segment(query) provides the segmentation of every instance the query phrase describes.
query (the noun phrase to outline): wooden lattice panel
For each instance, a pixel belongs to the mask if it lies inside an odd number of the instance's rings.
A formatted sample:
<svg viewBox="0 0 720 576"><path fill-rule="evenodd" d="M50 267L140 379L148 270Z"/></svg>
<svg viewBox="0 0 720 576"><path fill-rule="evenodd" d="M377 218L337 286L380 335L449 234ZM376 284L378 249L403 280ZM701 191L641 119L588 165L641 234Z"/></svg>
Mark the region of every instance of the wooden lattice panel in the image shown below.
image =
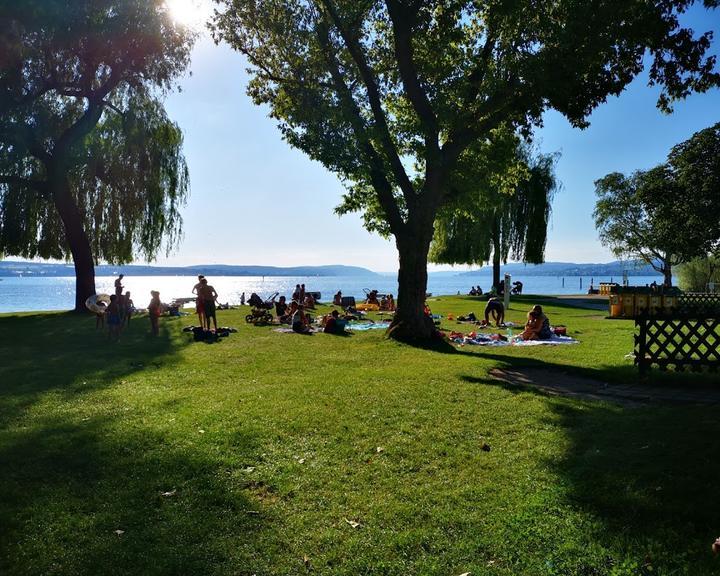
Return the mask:
<svg viewBox="0 0 720 576"><path fill-rule="evenodd" d="M715 315L720 311L720 294L712 293L682 293L678 299L678 307L680 311L686 314Z"/></svg>
<svg viewBox="0 0 720 576"><path fill-rule="evenodd" d="M639 366L641 373L655 364L663 371L672 366L675 370L682 371L686 368L697 371L707 368L715 372L720 366L720 319L716 316L706 318L650 317L637 318L635 322L638 332L635 336L635 363Z"/></svg>

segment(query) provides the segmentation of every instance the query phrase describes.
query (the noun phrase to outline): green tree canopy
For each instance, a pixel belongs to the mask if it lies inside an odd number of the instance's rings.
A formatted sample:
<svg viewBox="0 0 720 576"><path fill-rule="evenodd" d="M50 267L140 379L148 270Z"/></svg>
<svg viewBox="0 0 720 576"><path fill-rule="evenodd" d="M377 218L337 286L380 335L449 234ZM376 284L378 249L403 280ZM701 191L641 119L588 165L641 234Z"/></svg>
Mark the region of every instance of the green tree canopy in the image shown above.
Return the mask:
<svg viewBox="0 0 720 576"><path fill-rule="evenodd" d="M249 93L257 104L268 105L286 140L339 175L348 188L345 209L369 210L382 217L396 242L400 258L398 308L394 322L395 336L429 338L431 329L422 314L427 282L427 257L437 212L449 200L452 176L462 155L473 143L489 139L493 130L503 125L529 133L549 107L560 111L574 126L587 126L587 116L610 95L618 95L643 68L644 55L649 52L649 83L662 86L658 105L667 111L674 100L718 84L714 58L706 56L712 35L697 36L679 24L678 15L694 2L683 0L515 1L427 0L218 0L222 6L212 26L217 40L225 40L247 57L250 67ZM717 0L705 0L706 7L716 7Z"/></svg>
<svg viewBox="0 0 720 576"><path fill-rule="evenodd" d="M76 309L83 309L85 298L94 292L94 259L115 263L129 262L137 253L152 259L164 243L172 247L182 231L179 211L188 191L187 169L182 152L182 133L165 113L161 99L188 65L193 35L173 24L162 0L29 0L1 5L0 18L5 25L0 33L0 43L5 49L0 57L0 252L27 257L73 258L76 271Z"/></svg>
<svg viewBox="0 0 720 576"><path fill-rule="evenodd" d="M720 287L720 256L712 255L694 259L678 267L679 285L683 290L697 292L704 292L709 289L711 284L716 292Z"/></svg>

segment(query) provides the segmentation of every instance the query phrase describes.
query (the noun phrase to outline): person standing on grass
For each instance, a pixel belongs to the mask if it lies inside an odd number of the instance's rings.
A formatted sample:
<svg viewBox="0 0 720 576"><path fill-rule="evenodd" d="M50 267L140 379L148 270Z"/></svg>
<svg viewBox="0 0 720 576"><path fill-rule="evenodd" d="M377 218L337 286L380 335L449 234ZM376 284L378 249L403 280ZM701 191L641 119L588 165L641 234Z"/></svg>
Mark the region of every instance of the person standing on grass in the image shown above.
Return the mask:
<svg viewBox="0 0 720 576"><path fill-rule="evenodd" d="M192 293L197 295L196 302L196 311L201 327L205 328L205 319L203 301L201 296L200 291L202 287L202 282L205 278L204 275L198 275L198 282L193 286Z"/></svg>
<svg viewBox="0 0 720 576"><path fill-rule="evenodd" d="M159 320L162 310L162 305L160 299L160 292L152 290L151 293L152 298L148 306L148 311L151 324L151 332L153 336L159 336Z"/></svg>
<svg viewBox="0 0 720 576"><path fill-rule="evenodd" d="M120 274L116 280L114 282L115 294L118 298L118 301L122 296L123 292L123 288L122 281L125 275L121 274Z"/></svg>
<svg viewBox="0 0 720 576"><path fill-rule="evenodd" d="M110 296L110 303L106 310L108 330L109 337L113 342L118 340L122 323L121 312L118 295L114 294Z"/></svg>
<svg viewBox="0 0 720 576"><path fill-rule="evenodd" d="M129 327L130 316L135 312L134 304L131 298L131 294L128 290L124 295L125 317L125 321Z"/></svg>
<svg viewBox="0 0 720 576"><path fill-rule="evenodd" d="M210 331L210 320L212 319L215 331L217 331L216 308L216 303L218 295L213 286L212 286L207 283L207 279L203 278L201 281L201 286L199 292L203 307L205 319L205 326L206 330Z"/></svg>

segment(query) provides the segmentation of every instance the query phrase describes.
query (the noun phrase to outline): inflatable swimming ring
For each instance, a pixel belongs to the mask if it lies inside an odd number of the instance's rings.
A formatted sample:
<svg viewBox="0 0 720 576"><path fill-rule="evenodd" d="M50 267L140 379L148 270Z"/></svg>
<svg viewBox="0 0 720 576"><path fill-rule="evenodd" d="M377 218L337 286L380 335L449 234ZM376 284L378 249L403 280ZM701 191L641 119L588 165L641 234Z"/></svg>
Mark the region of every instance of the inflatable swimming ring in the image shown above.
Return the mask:
<svg viewBox="0 0 720 576"><path fill-rule="evenodd" d="M363 303L356 305L356 309L362 311L378 311L379 309L379 305L375 304Z"/></svg>
<svg viewBox="0 0 720 576"><path fill-rule="evenodd" d="M97 294L91 296L87 299L85 303L87 308L92 312L96 314L105 314L106 308L110 303L110 296L107 294ZM100 305L101 301L104 305Z"/></svg>

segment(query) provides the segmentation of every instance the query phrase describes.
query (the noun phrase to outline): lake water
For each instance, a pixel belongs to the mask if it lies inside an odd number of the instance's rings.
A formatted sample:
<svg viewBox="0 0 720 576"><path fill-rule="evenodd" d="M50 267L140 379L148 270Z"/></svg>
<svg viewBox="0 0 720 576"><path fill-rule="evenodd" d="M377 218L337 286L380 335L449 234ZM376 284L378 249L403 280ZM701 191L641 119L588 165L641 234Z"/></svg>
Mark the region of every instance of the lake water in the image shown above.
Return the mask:
<svg viewBox="0 0 720 576"><path fill-rule="evenodd" d="M255 291L265 299L276 291L290 297L297 283L305 283L307 291L318 291L322 293L322 301L329 301L339 289L346 296L364 297L364 289L377 289L382 293L391 293L397 295L397 282L395 274L374 276L305 277L263 277L231 276L208 278L219 294L219 301L223 303L238 304L243 292L248 296ZM5 277L0 280L0 313L7 312L57 310L70 310L74 304L74 277ZM162 302L170 302L173 298L192 296L191 291L197 280L195 276L126 276L123 281L126 290L130 291L136 306L145 307L149 301L151 290L160 290ZM591 277L579 277L523 276L519 275L512 280L522 280L525 293L552 295L586 293ZM471 285L480 285L484 291L491 286L491 274L464 275L430 274L427 290L435 295L467 293ZM96 286L98 293L113 293L114 277L96 277ZM628 278L631 285L643 285L662 280L660 276L637 276ZM595 284L611 281L610 277L593 277ZM611 280L622 282L620 276Z"/></svg>

